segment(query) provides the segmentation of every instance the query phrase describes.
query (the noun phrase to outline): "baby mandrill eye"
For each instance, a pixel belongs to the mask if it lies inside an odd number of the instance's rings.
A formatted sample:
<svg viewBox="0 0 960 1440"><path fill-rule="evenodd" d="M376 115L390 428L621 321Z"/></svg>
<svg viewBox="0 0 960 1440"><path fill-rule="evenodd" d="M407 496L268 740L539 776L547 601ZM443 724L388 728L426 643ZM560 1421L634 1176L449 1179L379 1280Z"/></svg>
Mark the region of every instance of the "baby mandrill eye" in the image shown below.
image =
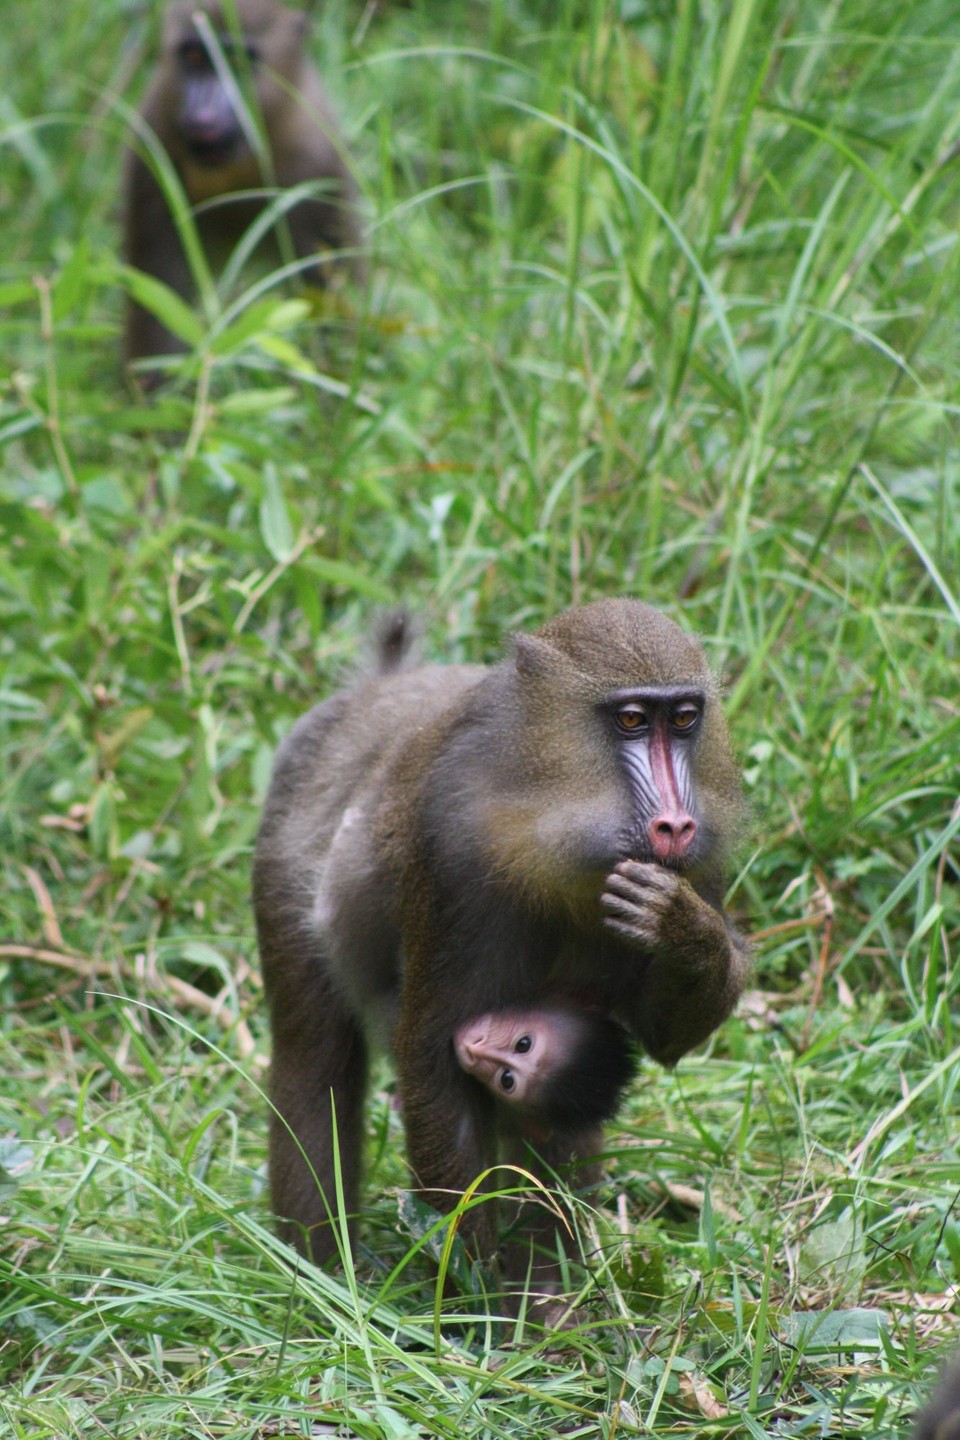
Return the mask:
<svg viewBox="0 0 960 1440"><path fill-rule="evenodd" d="M529 1052L532 1047L532 1037L528 1034L523 1034L517 1041L514 1047L515 1053L524 1054Z"/></svg>
<svg viewBox="0 0 960 1440"><path fill-rule="evenodd" d="M499 1082L501 1089L508 1093L515 1089L516 1079L511 1069L507 1068L502 1071Z"/></svg>

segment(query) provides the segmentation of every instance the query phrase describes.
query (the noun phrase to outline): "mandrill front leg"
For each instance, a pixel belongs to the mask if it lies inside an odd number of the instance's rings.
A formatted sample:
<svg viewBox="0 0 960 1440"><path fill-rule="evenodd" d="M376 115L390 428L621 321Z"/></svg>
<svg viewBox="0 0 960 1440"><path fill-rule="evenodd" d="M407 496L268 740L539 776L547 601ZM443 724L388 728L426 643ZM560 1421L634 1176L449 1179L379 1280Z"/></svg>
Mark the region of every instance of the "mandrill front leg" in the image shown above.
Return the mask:
<svg viewBox="0 0 960 1440"><path fill-rule="evenodd" d="M740 994L749 964L749 949L722 912L701 897L684 877L661 865L629 860L620 863L607 878L602 900L605 928L646 958L646 968L633 981L629 1012L624 1017L652 1057L668 1066L705 1039L731 1013Z"/></svg>

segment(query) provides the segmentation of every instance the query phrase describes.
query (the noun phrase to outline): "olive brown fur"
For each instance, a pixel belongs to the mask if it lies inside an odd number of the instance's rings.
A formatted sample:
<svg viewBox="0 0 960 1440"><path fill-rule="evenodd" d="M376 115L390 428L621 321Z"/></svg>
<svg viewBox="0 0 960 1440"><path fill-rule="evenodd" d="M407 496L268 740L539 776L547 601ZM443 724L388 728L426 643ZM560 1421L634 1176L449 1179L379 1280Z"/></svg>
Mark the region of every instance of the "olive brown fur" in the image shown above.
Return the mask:
<svg viewBox="0 0 960 1440"><path fill-rule="evenodd" d="M911 1440L960 1440L960 1354L948 1364L927 1404L916 1418L915 1426L911 1434Z"/></svg>
<svg viewBox="0 0 960 1440"><path fill-rule="evenodd" d="M382 632L383 664L304 715L280 748L256 846L253 897L273 1038L270 1170L272 1201L284 1235L320 1262L336 1249L328 1214L335 1204L334 1107L346 1210L357 1212L368 1048L383 1046L395 1056L412 1176L434 1203L448 1209L486 1166L517 1161L548 1177L597 1154L603 1139L598 1125L568 1122L533 1153L520 1127L487 1090L458 1067L451 1036L474 1015L540 1004L550 994L585 994L653 1058L669 1066L711 1034L737 1003L749 952L723 911L727 861L743 827L740 781L713 677L698 643L657 610L635 600L611 599L574 609L515 639L510 656L493 666L415 664L405 649L406 620L394 616ZM495 1212L488 1203L472 1210L463 1225L478 1254L492 1255L498 1239ZM597 1172L583 1164L577 1178L591 1180Z"/></svg>

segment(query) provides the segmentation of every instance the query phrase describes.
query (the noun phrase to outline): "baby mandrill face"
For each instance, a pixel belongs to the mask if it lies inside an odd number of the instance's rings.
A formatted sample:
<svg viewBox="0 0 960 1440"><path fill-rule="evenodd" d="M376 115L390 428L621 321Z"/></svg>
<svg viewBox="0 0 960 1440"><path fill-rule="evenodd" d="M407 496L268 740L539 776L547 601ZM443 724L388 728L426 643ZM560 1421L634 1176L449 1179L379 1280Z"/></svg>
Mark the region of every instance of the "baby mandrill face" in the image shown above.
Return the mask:
<svg viewBox="0 0 960 1440"><path fill-rule="evenodd" d="M534 1109L543 1104L552 1081L570 1060L583 1036L585 1021L567 1009L546 1006L537 1009L494 1012L475 1018L459 1028L453 1039L458 1061L464 1071L485 1085L501 1101L509 1105Z"/></svg>

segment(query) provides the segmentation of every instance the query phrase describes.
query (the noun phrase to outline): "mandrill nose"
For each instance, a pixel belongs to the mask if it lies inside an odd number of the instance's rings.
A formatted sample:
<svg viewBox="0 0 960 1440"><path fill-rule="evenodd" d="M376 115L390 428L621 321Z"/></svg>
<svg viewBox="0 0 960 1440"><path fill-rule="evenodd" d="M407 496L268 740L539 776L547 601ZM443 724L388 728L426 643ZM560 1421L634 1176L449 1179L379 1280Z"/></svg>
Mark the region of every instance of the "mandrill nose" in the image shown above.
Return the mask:
<svg viewBox="0 0 960 1440"><path fill-rule="evenodd" d="M661 811L648 825L648 837L654 854L658 861L665 862L677 861L683 858L689 850L697 834L697 825L693 817L681 809Z"/></svg>
<svg viewBox="0 0 960 1440"><path fill-rule="evenodd" d="M477 1064L486 1057L489 1046L489 1039L486 1029L476 1026L469 1029L464 1028L457 1036L456 1045L461 1057L461 1062L469 1067Z"/></svg>

